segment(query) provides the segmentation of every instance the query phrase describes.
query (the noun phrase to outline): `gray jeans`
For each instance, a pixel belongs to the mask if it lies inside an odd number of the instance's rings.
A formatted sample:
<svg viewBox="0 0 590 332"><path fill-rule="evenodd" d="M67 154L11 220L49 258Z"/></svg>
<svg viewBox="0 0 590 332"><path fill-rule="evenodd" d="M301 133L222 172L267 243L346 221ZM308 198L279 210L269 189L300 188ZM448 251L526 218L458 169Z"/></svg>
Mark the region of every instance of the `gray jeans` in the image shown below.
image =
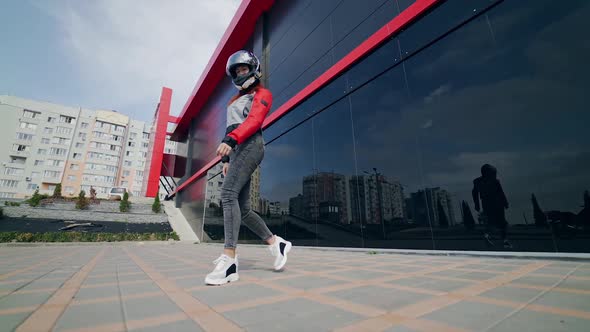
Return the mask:
<svg viewBox="0 0 590 332"><path fill-rule="evenodd" d="M250 192L251 175L261 163L264 156L264 141L261 133L256 133L246 141L236 147L230 155L230 165L221 189L221 198L223 206L225 242L224 247L229 249L236 248L241 221L252 231L265 241L271 238L273 235L259 215L251 209Z"/></svg>

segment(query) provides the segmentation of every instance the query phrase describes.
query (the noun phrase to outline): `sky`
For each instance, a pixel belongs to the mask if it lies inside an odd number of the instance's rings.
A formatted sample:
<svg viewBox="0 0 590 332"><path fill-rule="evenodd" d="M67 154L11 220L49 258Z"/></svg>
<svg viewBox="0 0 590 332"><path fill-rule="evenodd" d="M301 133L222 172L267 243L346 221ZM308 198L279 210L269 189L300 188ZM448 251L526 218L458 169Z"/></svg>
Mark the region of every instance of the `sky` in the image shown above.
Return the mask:
<svg viewBox="0 0 590 332"><path fill-rule="evenodd" d="M171 115L179 115L185 103L240 4L240 0L152 0L132 1L110 0L81 1L71 0L8 0L3 2L0 18L0 30L3 36L0 54L0 93L31 99L84 108L114 110L138 120L151 121L163 86L173 89Z"/></svg>

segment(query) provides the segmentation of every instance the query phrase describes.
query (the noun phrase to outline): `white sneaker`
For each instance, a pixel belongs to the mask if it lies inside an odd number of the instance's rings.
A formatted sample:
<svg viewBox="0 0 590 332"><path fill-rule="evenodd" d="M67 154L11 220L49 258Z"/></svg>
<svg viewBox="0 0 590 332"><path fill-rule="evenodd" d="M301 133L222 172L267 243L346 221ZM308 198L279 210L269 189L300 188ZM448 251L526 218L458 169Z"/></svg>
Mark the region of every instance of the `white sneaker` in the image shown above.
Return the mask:
<svg viewBox="0 0 590 332"><path fill-rule="evenodd" d="M239 280L238 267L238 257L232 258L224 254L223 254L213 262L216 266L212 272L207 275L205 279L205 283L209 285L220 285L225 284L229 282L234 282Z"/></svg>
<svg viewBox="0 0 590 332"><path fill-rule="evenodd" d="M291 250L292 246L291 242L287 241L280 237L275 235L275 241L273 245L269 245L268 248L273 256L275 257L274 265L274 269L278 271L283 268L287 261L287 253Z"/></svg>

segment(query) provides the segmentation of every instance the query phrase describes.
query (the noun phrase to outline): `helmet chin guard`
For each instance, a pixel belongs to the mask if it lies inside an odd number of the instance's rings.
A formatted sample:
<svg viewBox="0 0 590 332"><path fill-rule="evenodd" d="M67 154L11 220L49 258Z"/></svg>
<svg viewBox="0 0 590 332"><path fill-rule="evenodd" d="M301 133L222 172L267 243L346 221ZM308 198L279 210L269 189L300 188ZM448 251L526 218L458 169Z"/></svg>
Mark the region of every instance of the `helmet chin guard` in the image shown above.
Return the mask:
<svg viewBox="0 0 590 332"><path fill-rule="evenodd" d="M231 55L228 59L226 66L226 74L231 77L233 83L238 89L243 90L251 86L259 80L261 76L260 67L260 63L257 57L252 52L244 50L240 50ZM247 74L238 76L235 71L238 66L245 65L250 69Z"/></svg>

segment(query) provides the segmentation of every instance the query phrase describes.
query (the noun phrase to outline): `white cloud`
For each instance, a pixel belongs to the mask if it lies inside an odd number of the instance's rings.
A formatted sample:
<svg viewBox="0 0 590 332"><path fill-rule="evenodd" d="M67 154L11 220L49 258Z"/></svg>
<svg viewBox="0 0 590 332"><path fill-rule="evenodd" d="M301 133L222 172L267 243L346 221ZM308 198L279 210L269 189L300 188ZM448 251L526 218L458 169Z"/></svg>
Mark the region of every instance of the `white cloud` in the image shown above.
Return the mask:
<svg viewBox="0 0 590 332"><path fill-rule="evenodd" d="M116 0L84 1L62 0L51 4L51 9L45 4L37 5L54 17L63 33L63 43L60 45L79 67L80 81L87 94L83 99L106 108L114 108L139 119L150 119L155 109L162 86L173 88L172 114L180 113L194 86L229 24L239 5L239 0L210 1L180 0L161 1L157 0L127 1ZM134 109L145 105L154 105L148 109Z"/></svg>

